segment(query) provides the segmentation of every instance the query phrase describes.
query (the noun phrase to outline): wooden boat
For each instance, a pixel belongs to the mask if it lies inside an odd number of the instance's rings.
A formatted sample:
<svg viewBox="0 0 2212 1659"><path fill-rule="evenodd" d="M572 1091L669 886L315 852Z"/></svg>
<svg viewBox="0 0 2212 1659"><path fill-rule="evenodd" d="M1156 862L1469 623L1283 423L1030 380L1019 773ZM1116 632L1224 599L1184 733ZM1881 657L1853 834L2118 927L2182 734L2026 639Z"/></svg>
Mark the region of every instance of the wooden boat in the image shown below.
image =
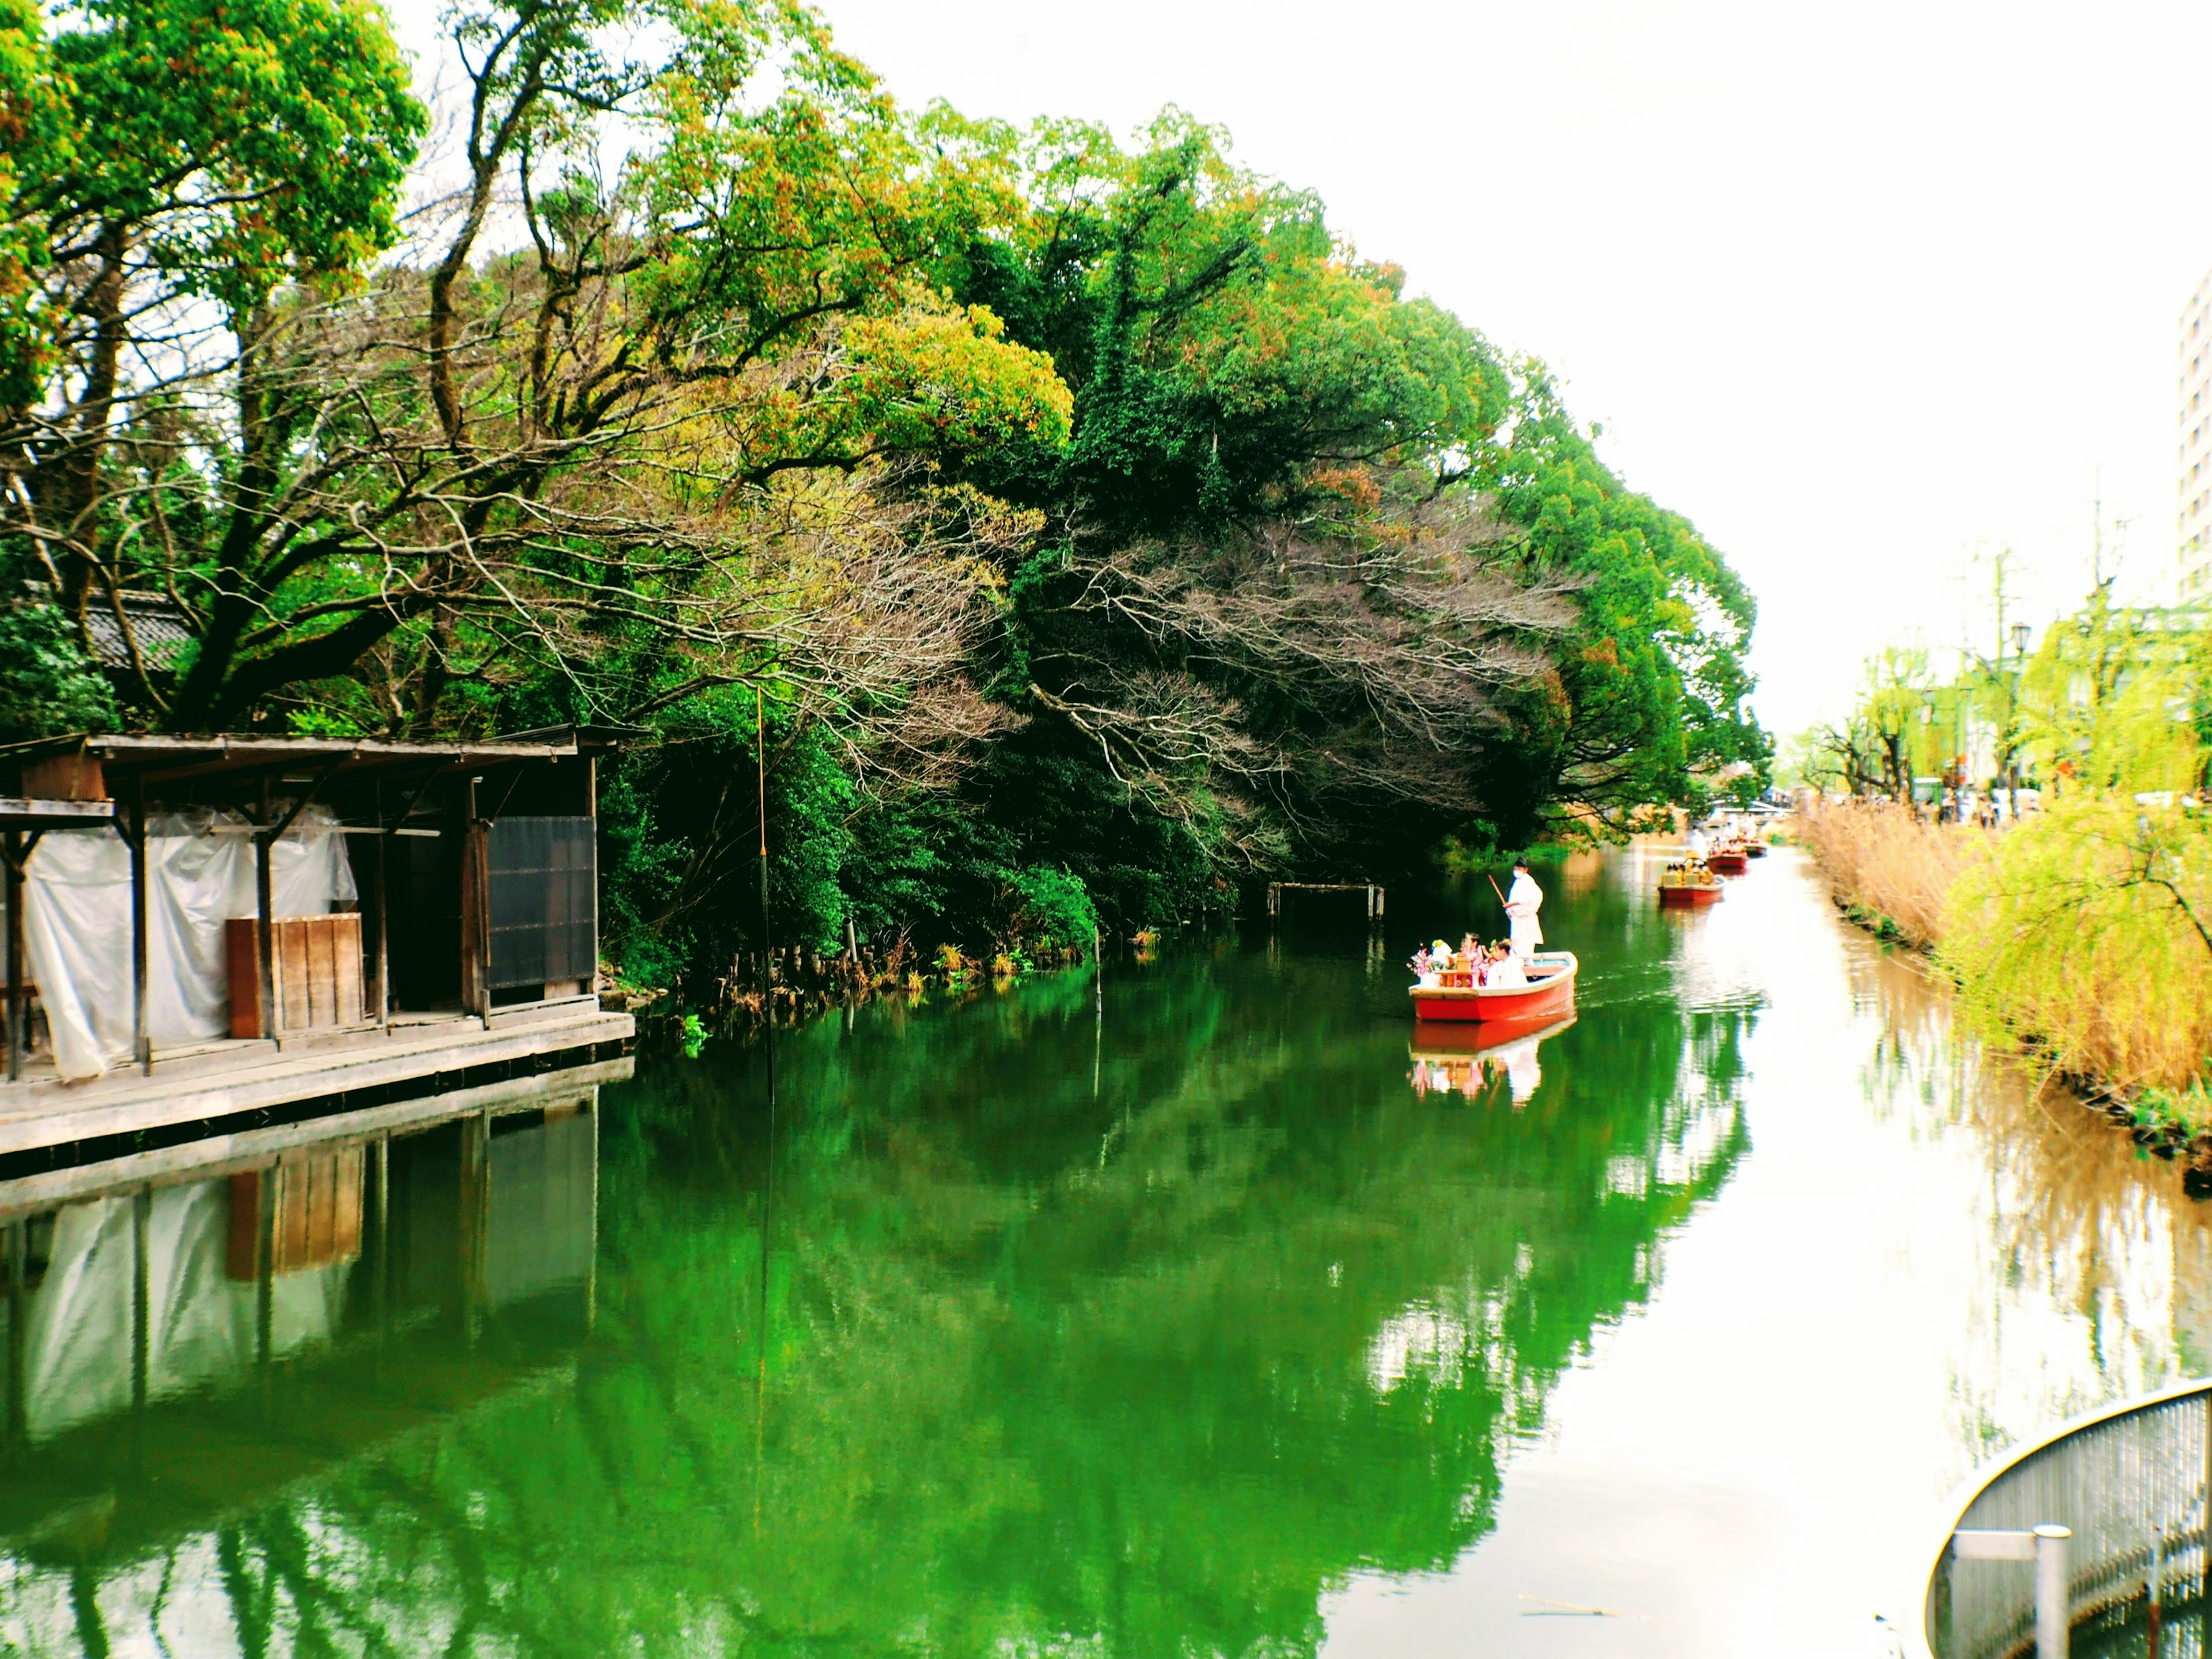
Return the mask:
<svg viewBox="0 0 2212 1659"><path fill-rule="evenodd" d="M1708 872L1683 866L1671 866L1662 876L1658 889L1661 905L1667 908L1701 908L1717 902L1725 891L1723 885Z"/></svg>
<svg viewBox="0 0 2212 1659"><path fill-rule="evenodd" d="M1738 843L1717 848L1707 855L1705 861L1708 868L1717 874L1740 875L1746 872L1748 856L1745 848Z"/></svg>
<svg viewBox="0 0 2212 1659"><path fill-rule="evenodd" d="M1440 975L1440 983L1407 988L1417 1018L1422 1021L1498 1022L1559 1019L1572 1012L1578 961L1571 952L1535 953L1527 969L1529 983L1522 987L1475 987L1469 974L1458 971Z"/></svg>

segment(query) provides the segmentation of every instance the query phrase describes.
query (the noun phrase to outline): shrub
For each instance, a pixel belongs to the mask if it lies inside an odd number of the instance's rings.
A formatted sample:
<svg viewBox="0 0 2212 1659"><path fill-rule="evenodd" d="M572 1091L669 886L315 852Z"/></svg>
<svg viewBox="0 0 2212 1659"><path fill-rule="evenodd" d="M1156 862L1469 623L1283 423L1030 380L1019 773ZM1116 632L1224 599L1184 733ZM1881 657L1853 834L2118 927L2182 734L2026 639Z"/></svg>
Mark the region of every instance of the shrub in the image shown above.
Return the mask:
<svg viewBox="0 0 2212 1659"><path fill-rule="evenodd" d="M1032 866L1006 872L1007 919L1005 935L1008 942L1030 952L1088 949L1092 944L1099 925L1097 913L1082 878L1066 870L1045 866Z"/></svg>
<svg viewBox="0 0 2212 1659"><path fill-rule="evenodd" d="M2171 807L2145 809L2126 797L2070 794L1998 840L1990 855L1964 866L1945 911L1941 959L1960 978L1968 1009L1990 1028L2034 1039L2061 1070L2187 1095L2203 1073L2212 1043L2212 950L2197 925L2212 909L2212 824L2203 815Z"/></svg>

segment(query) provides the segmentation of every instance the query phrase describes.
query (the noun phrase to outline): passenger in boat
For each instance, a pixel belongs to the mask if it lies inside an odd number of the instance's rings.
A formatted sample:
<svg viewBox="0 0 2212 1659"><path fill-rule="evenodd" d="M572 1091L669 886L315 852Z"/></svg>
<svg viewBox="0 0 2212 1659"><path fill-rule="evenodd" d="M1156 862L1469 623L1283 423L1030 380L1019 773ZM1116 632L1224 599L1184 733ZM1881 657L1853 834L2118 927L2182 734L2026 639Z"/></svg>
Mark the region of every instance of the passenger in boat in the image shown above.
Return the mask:
<svg viewBox="0 0 2212 1659"><path fill-rule="evenodd" d="M1505 897L1504 907L1510 921L1510 935L1513 954L1525 965L1544 938L1537 915L1543 902L1543 892L1534 880L1525 859L1516 860L1512 882Z"/></svg>
<svg viewBox="0 0 2212 1659"><path fill-rule="evenodd" d="M1491 988L1524 988L1528 982L1522 960L1513 951L1503 945L1493 947L1483 982Z"/></svg>

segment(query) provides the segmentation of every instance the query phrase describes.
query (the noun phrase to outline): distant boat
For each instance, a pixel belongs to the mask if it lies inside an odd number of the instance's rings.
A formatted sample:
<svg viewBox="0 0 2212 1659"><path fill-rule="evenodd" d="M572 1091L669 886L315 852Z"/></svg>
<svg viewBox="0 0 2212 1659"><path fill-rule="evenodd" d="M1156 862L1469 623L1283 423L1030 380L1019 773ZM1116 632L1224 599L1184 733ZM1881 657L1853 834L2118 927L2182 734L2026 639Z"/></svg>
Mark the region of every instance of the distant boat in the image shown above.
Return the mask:
<svg viewBox="0 0 2212 1659"><path fill-rule="evenodd" d="M1434 975L1441 982L1408 987L1417 1018L1422 1021L1549 1022L1572 1012L1578 960L1571 951L1534 954L1527 966L1528 984L1516 987L1477 987L1465 971Z"/></svg>
<svg viewBox="0 0 2212 1659"><path fill-rule="evenodd" d="M1768 844L1764 840L1753 839L1746 843L1744 850L1748 858L1760 858L1767 855L1770 849Z"/></svg>
<svg viewBox="0 0 2212 1659"><path fill-rule="evenodd" d="M1726 890L1707 868L1682 865L1673 865L1662 875L1658 890L1661 906L1670 908L1702 908L1717 902Z"/></svg>
<svg viewBox="0 0 2212 1659"><path fill-rule="evenodd" d="M1708 868L1717 874L1738 875L1745 873L1747 866L1747 853L1741 844L1716 848L1708 854L1705 861Z"/></svg>

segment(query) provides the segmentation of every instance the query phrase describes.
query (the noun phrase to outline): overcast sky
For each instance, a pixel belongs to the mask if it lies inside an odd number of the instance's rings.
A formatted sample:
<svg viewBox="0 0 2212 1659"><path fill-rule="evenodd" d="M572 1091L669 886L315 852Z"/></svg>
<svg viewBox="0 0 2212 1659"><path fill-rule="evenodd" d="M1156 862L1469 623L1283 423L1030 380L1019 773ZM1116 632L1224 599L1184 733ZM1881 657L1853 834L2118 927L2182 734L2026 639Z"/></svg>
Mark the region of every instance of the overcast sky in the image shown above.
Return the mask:
<svg viewBox="0 0 2212 1659"><path fill-rule="evenodd" d="M912 105L940 96L976 115L1085 115L1128 130L1171 102L1229 129L1243 163L1322 194L1335 225L1500 344L1548 360L1627 482L1692 518L1728 555L1759 596L1759 710L1783 734L1846 706L1863 657L1893 638L1955 647L1971 611L1982 650L1995 629L1974 554L2010 545L2033 621L2073 604L2089 584L2093 489L2120 520L2122 585L2141 597L2169 598L2174 580L2175 318L2212 260L2212 4L2001 5L1868 0L1847 8L1751 0L1481 0L1388 5L1246 0L826 0L840 41Z"/></svg>

